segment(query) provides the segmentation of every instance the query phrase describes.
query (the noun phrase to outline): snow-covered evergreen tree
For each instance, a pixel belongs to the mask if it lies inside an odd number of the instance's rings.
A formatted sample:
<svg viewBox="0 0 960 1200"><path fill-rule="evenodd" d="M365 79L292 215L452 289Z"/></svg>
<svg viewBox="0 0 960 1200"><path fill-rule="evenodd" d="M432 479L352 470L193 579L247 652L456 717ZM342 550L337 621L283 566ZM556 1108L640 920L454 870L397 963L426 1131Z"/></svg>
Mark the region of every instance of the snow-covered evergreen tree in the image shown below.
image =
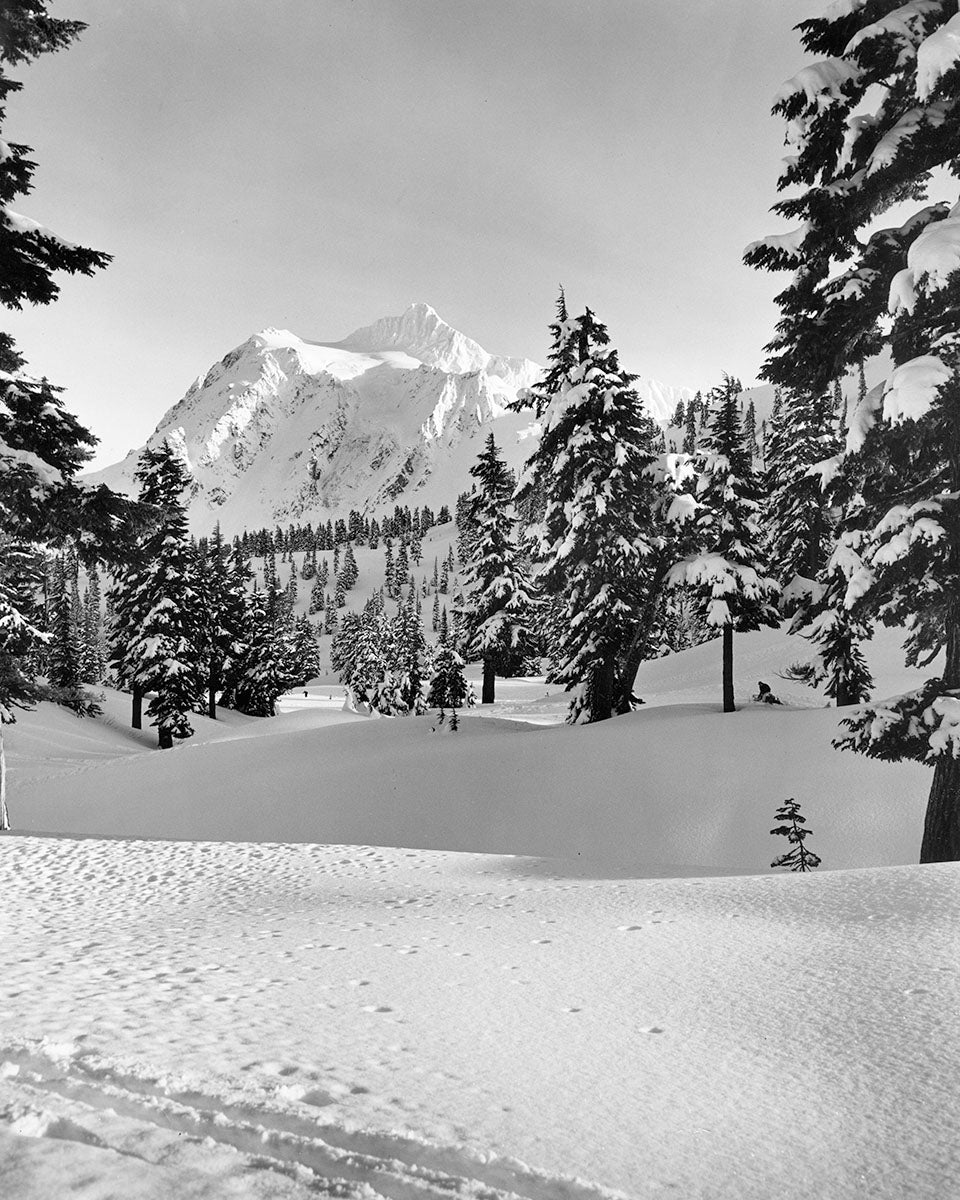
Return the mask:
<svg viewBox="0 0 960 1200"><path fill-rule="evenodd" d="M794 150L779 186L800 191L774 206L781 215L803 222L794 232L766 238L747 249L747 260L755 265L792 271L792 281L779 297L782 317L763 373L777 384L817 393L886 343L894 364L885 382L864 396L848 422L846 470L858 473L860 504L845 519L846 553L859 556L860 566L849 572L844 607L908 629L907 661L921 667L945 650L944 674L895 704L850 718L841 745L882 758L917 758L935 766L920 860L960 859L960 500L960 345L956 317L960 293L960 212L955 188L933 201L931 186L943 193L956 169L960 130L960 41L956 5L935 0L898 5L874 2L837 4L799 26L804 47L818 58L782 87L774 108L786 119ZM896 203L920 204L888 228L876 228L876 219Z"/></svg>
<svg viewBox="0 0 960 1200"><path fill-rule="evenodd" d="M198 565L200 599L200 649L205 670L207 715L216 720L218 696L230 702L247 650L247 610L246 589L251 573L239 547L228 552L218 522Z"/></svg>
<svg viewBox="0 0 960 1200"><path fill-rule="evenodd" d="M547 593L563 598L564 612L555 678L574 693L567 720L585 722L607 719L620 708L624 691L630 692L633 680L626 663L632 641L647 612L659 539L656 517L660 495L654 476L656 427L644 413L633 384L636 378L622 371L605 329L589 309L575 321L557 322L557 335L563 342L554 353L558 366L549 390L530 394L542 421L542 439L527 465L517 493L519 498L539 490L545 502L543 520L531 530L536 563L535 580Z"/></svg>
<svg viewBox="0 0 960 1200"><path fill-rule="evenodd" d="M86 684L98 684L102 682L106 673L106 651L101 604L101 591L99 575L96 565L92 564L87 571L87 584L82 607L81 644L81 681Z"/></svg>
<svg viewBox="0 0 960 1200"><path fill-rule="evenodd" d="M549 326L552 339L547 358L548 367L542 378L533 387L520 391L516 401L508 406L518 412L532 408L537 419L541 417L564 387L566 382L578 364L578 347L571 335L571 328L564 291L561 286L556 307L557 317Z"/></svg>
<svg viewBox="0 0 960 1200"><path fill-rule="evenodd" d="M204 685L199 646L201 638L201 594L195 558L188 539L186 515L182 497L190 479L179 457L166 441L155 448L148 447L142 454L135 474L141 486L140 499L156 513L156 525L143 543L138 562L119 579L114 595L113 661L118 664L118 672L137 695L152 693L146 711L157 731L159 748L171 748L174 739L189 738L193 731L186 714L196 707Z"/></svg>
<svg viewBox="0 0 960 1200"><path fill-rule="evenodd" d="M426 702L428 707L437 708L444 712L449 709L451 713L474 702L470 687L463 673L463 659L447 641L440 641L433 656L429 691Z"/></svg>
<svg viewBox="0 0 960 1200"><path fill-rule="evenodd" d="M766 450L768 554L771 572L783 588L804 583L809 587L823 569L832 546L833 532L829 498L821 475L810 469L836 455L839 447L835 420L830 396L789 395L774 427Z"/></svg>
<svg viewBox="0 0 960 1200"><path fill-rule="evenodd" d="M52 592L50 597L51 631L48 649L47 670L49 683L66 694L78 694L81 684L81 649L80 632L73 609L66 567L61 556L58 570L54 571Z"/></svg>
<svg viewBox="0 0 960 1200"><path fill-rule="evenodd" d="M295 621L294 634L294 660L297 665L298 683L304 683L320 674L321 664L320 648L315 628L307 616L301 616Z"/></svg>
<svg viewBox="0 0 960 1200"><path fill-rule="evenodd" d="M759 504L760 490L744 444L738 408L739 383L728 378L711 398L711 414L697 482L695 524L698 548L670 570L670 584L696 589L706 625L722 632L722 689L724 713L735 711L733 664L733 634L780 624L774 603L779 587L768 575L760 546Z"/></svg>
<svg viewBox="0 0 960 1200"><path fill-rule="evenodd" d="M256 588L246 598L247 611L245 624L246 648L240 673L234 689L233 704L237 710L252 716L271 717L276 714L276 703L282 693L298 681L291 671L292 643L279 635L276 612L272 611L268 593Z"/></svg>
<svg viewBox="0 0 960 1200"><path fill-rule="evenodd" d="M506 655L525 657L532 603L530 585L515 534L517 519L511 501L515 482L499 454L492 431L470 473L477 481L471 504L470 519L475 531L470 555L465 565L463 578L467 601L464 617L465 636L464 653L469 657L480 657L483 664L481 703L493 703L495 696L495 673Z"/></svg>
<svg viewBox="0 0 960 1200"><path fill-rule="evenodd" d="M696 452L697 442L697 418L700 411L702 399L701 393L698 391L687 405L685 423L685 431L681 449L684 454L692 455Z"/></svg>

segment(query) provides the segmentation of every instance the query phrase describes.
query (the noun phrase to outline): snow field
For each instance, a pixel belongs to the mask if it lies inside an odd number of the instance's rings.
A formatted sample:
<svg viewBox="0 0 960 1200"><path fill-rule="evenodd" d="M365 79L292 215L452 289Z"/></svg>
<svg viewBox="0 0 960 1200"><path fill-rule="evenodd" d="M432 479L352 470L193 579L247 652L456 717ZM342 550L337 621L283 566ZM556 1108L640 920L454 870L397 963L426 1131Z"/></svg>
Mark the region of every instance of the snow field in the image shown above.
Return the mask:
<svg viewBox="0 0 960 1200"><path fill-rule="evenodd" d="M803 640L767 631L737 637L738 714L719 711L719 644L643 665L636 689L648 703L635 714L591 727L536 727L560 717L566 700L535 679L502 681L498 706L465 712L459 733L433 732L431 717L373 720L340 711L333 684L319 680L287 696L281 718L194 717L195 737L158 754L153 729L129 730L129 697L108 692L97 721L45 704L7 729L13 835L0 837L6 921L0 991L0 1189L17 1200L196 1197L464 1197L581 1200L675 1194L693 1198L947 1197L960 1173L955 1065L960 1047L958 866L890 866L915 860L929 775L920 765L887 766L829 748L839 713L776 672L806 656ZM826 868L806 877L771 873L773 809L791 794L800 800ZM882 630L868 648L880 696L910 685L896 634ZM748 702L760 677L782 696L783 708Z"/></svg>
<svg viewBox="0 0 960 1200"><path fill-rule="evenodd" d="M255 1196L329 1194L332 1178L348 1181L340 1196L416 1197L448 1195L593 1200L618 1189L631 1196L852 1197L948 1196L960 1162L954 1131L960 1110L952 1079L960 1030L957 866L784 876L654 880L571 878L558 863L370 847L6 838L0 848L15 923L5 940L0 1067L0 1172L16 1198L39 1196L45 1181L76 1194Z"/></svg>

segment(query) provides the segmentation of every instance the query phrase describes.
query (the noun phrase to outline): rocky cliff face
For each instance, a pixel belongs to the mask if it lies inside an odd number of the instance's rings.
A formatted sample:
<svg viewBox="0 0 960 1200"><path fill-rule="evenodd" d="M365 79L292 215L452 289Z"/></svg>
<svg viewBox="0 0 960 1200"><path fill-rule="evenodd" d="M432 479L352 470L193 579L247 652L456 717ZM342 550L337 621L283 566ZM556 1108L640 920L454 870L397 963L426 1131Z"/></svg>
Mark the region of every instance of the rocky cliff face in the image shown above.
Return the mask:
<svg viewBox="0 0 960 1200"><path fill-rule="evenodd" d="M350 510L372 511L395 502L442 506L470 484L468 472L490 427L510 464L517 467L529 451L529 417L508 412L505 405L540 376L541 367L526 359L496 357L444 322L428 304L414 304L398 317L380 320L337 343L308 342L287 331L267 329L249 338L194 382L181 401L164 416L147 444L167 438L180 448L194 481L190 503L191 526L204 533L218 520L227 534L259 526L323 519ZM133 476L140 449L89 478L123 491L135 491ZM652 414L663 421L683 393L648 381L641 392Z"/></svg>

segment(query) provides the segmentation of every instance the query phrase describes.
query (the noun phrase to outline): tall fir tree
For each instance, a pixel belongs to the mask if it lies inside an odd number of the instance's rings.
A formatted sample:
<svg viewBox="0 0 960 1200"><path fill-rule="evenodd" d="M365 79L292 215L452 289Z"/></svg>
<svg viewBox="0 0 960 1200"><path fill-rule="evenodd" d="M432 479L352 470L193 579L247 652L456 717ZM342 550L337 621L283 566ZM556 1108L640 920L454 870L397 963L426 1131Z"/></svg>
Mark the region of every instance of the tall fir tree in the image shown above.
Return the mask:
<svg viewBox="0 0 960 1200"><path fill-rule="evenodd" d="M119 523L137 517L137 509L105 488L83 488L73 481L96 441L64 407L60 389L28 373L11 337L0 331L0 521L5 532L0 541L0 829L8 827L3 727L14 722L17 710L30 706L43 695L36 670L44 634L31 589L39 580L37 546L83 536L83 559L123 557L125 533ZM30 193L35 166L30 148L11 136L6 127L8 101L23 86L9 71L71 44L86 26L81 22L49 16L46 0L33 0L28 4L5 4L0 23L0 242L0 305L13 309L51 303L58 295L57 273L90 274L109 263L109 255L79 246L61 237L32 218L14 210L20 197Z"/></svg>
<svg viewBox="0 0 960 1200"><path fill-rule="evenodd" d="M811 585L825 565L833 540L833 525L830 514L831 503L823 479L813 468L835 456L840 448L831 398L825 395L791 395L781 410L769 443L766 454L768 553L771 572L784 589L799 580Z"/></svg>
<svg viewBox="0 0 960 1200"><path fill-rule="evenodd" d="M48 677L51 684L66 696L78 696L81 684L81 652L80 631L72 602L70 581L67 567L61 558L59 571L55 572L51 602L51 635L48 654Z"/></svg>
<svg viewBox="0 0 960 1200"><path fill-rule="evenodd" d="M154 448L148 447L142 454L135 474L141 486L140 500L156 512L156 525L144 542L139 563L120 580L115 595L114 658L135 695L152 694L146 711L157 731L159 749L170 749L174 740L191 737L193 731L186 714L195 708L202 690L203 674L199 656L201 598L195 558L189 542L183 495L190 478L178 456L166 441Z"/></svg>
<svg viewBox="0 0 960 1200"><path fill-rule="evenodd" d="M687 405L684 438L682 444L682 452L692 456L696 452L697 444L697 418L701 408L702 396L699 390Z"/></svg>
<svg viewBox="0 0 960 1200"><path fill-rule="evenodd" d="M621 369L606 330L589 309L579 319L556 325L567 341L556 352L557 363L571 364L552 378L555 390L532 397L543 422L541 438L518 488L519 497L539 490L545 503L543 518L533 530L535 581L545 592L562 598L565 615L555 679L573 692L568 718L573 723L608 719L620 707L623 693L633 688L625 656L647 611L659 538L655 515L660 497L654 477L656 427L643 411L631 376Z"/></svg>
<svg viewBox="0 0 960 1200"><path fill-rule="evenodd" d="M87 571L87 584L82 606L81 645L81 681L86 684L95 685L103 681L106 671L106 653L104 635L100 579L96 565L92 564Z"/></svg>
<svg viewBox="0 0 960 1200"><path fill-rule="evenodd" d="M960 292L960 207L947 181L956 174L960 139L960 58L956 50L956 5L944 3L884 4L834 4L824 16L800 23L802 45L819 60L783 85L774 106L787 122L793 151L777 185L793 193L773 207L783 216L803 222L792 234L765 238L747 248L746 260L755 266L791 271L791 282L778 298L782 315L763 374L778 384L815 392L886 345L893 364L883 385L865 394L849 421L846 470L858 473L859 504L844 522L845 550L861 561L850 573L843 606L863 618L874 617L908 629L907 661L922 667L944 650L944 673L881 713L873 706L850 718L840 746L885 759L916 759L934 766L920 855L922 862L960 859L960 741L955 711L960 699L960 406L960 346L955 325ZM922 205L891 228L876 228L875 220L898 201Z"/></svg>
<svg viewBox="0 0 960 1200"><path fill-rule="evenodd" d="M779 615L774 604L779 588L767 573L760 546L760 489L745 448L738 409L739 383L729 377L711 397L711 416L696 488L697 510L694 519L699 548L670 570L671 584L696 589L706 624L722 633L722 695L724 712L735 712L733 657L733 634L779 625Z"/></svg>
<svg viewBox="0 0 960 1200"><path fill-rule="evenodd" d="M517 517L510 501L515 487L512 477L499 453L492 432L487 437L484 448L470 472L477 482L469 516L475 530L472 551L466 563L463 576L467 602L464 618L466 633L464 654L481 658L483 666L481 703L494 703L496 671L506 658L526 657L529 639L528 625L532 614L532 593L515 532ZM439 603L435 598L435 626Z"/></svg>

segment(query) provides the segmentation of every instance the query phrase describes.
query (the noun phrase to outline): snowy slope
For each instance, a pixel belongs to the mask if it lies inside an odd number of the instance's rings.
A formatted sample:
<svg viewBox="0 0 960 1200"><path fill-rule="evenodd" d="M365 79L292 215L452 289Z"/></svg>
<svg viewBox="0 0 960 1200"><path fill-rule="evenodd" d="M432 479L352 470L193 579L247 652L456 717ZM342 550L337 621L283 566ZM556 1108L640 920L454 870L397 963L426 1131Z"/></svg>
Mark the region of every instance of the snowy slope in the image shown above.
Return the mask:
<svg viewBox="0 0 960 1200"><path fill-rule="evenodd" d="M276 720L196 718L197 737L164 754L126 725L128 699L108 693L105 718L87 722L46 704L8 730L13 821L22 829L110 834L110 841L0 837L0 865L8 922L0 1001L0 1181L15 1200L169 1197L459 1197L596 1200L612 1195L744 1198L947 1197L960 1168L954 1064L960 1045L957 867L878 867L914 858L928 773L920 767L873 764L828 748L838 714L776 672L803 656L804 642L770 630L736 638L742 712L718 712L716 643L644 666L638 680L647 708L596 728L538 728L499 716L555 718L564 703L535 680L511 682L491 717L467 716L458 735L431 733L429 720L367 720L337 711L337 689L317 682ZM800 798L827 868L809 878L770 875L772 808L790 793ZM881 693L911 685L896 635L885 630L867 647ZM746 698L760 674L783 695L783 709L751 706ZM120 834L164 834L166 842L131 841Z"/></svg>
<svg viewBox="0 0 960 1200"><path fill-rule="evenodd" d="M776 672L804 655L801 641L767 630L736 638L740 713L719 712L717 643L644 666L637 684L648 705L637 714L588 728L537 728L515 718L557 716L564 702L536 680L512 681L492 716L466 715L458 734L431 733L429 719L370 720L337 711L337 689L317 681L276 720L196 718L197 737L166 753L126 726L128 698L107 694L105 719L85 722L46 704L7 730L13 823L59 836L0 836L6 926L0 999L0 1192L19 1200L186 1197L521 1200L600 1200L675 1195L706 1200L847 1200L951 1196L960 1171L955 1065L960 1048L960 876L957 865L887 866L915 859L928 771L873 763L828 748L839 713ZM789 794L801 800L826 868L809 877L771 874L773 808ZM883 630L867 649L881 694L908 684L896 635ZM757 674L782 694L783 709L749 705ZM75 841L63 832L111 835Z"/></svg>
<svg viewBox="0 0 960 1200"><path fill-rule="evenodd" d="M519 389L535 382L542 370L530 360L495 356L444 322L428 304L414 304L398 317L382 319L336 343L306 341L285 330L267 329L253 336L214 365L163 418L147 444L168 437L179 445L195 480L190 510L196 532L207 532L218 519L227 533L292 521L323 519L355 508L368 513L393 503L451 505L470 482L469 473L488 430L493 429L510 465L516 467L529 455L530 418L505 411ZM666 420L684 391L641 379L640 396L656 418ZM133 474L140 451L135 449L124 461L87 477L125 492L134 489Z"/></svg>
<svg viewBox="0 0 960 1200"><path fill-rule="evenodd" d="M929 773L916 763L892 766L831 749L839 716L807 689L780 681L776 672L802 656L807 644L780 632L765 631L737 637L738 714L719 713L719 642L643 666L636 684L648 705L631 716L589 727L531 725L510 717L560 718L566 698L530 681L518 688L501 688L501 704L466 713L458 735L433 733L431 719L368 720L336 713L333 686L313 684L312 697L284 717L258 722L229 713L223 723L192 717L199 735L164 754L153 751L153 731L126 730L127 700L108 692L108 723L80 721L52 705L24 715L7 736L11 770L11 814L15 827L28 831L142 837L371 843L469 852L514 853L611 864L634 871L765 871L774 852L768 832L773 811L785 798L796 796L817 835L815 846L830 869L915 862ZM901 666L899 638L883 630L867 648L882 696L916 682ZM786 702L782 708L750 703L757 677L770 682ZM62 745L69 730L74 739L56 762L49 747Z"/></svg>

